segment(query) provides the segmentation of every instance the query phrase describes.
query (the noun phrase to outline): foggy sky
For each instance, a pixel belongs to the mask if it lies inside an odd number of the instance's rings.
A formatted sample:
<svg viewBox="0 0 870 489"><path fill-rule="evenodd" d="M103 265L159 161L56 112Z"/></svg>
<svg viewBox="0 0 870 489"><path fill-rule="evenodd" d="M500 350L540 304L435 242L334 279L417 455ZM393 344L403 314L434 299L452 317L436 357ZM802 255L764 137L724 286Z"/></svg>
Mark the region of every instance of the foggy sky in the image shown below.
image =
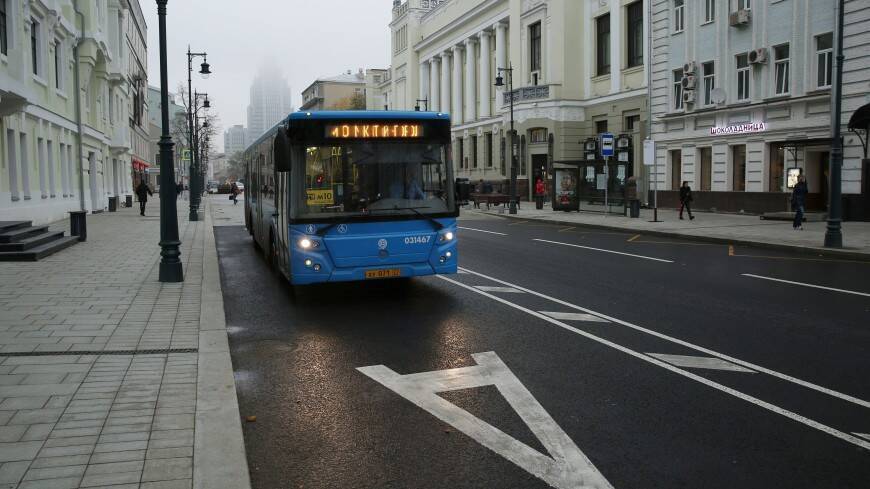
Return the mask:
<svg viewBox="0 0 870 489"><path fill-rule="evenodd" d="M348 70L356 71L360 68L387 68L390 58L390 37L388 25L391 19L392 0L169 0L167 10L167 39L169 90L175 93L179 84L187 80L186 52L189 43L193 52L207 52L212 75L205 81L197 74L202 58L195 59L193 82L195 91L208 93L213 113L219 114L221 124L216 150L223 151L223 130L235 124L245 124L250 84L259 68L268 64L280 69L291 86L294 107L299 107L301 100L300 92L318 77L335 75ZM148 84L154 86L160 86L159 39L156 1L140 0L148 31Z"/></svg>

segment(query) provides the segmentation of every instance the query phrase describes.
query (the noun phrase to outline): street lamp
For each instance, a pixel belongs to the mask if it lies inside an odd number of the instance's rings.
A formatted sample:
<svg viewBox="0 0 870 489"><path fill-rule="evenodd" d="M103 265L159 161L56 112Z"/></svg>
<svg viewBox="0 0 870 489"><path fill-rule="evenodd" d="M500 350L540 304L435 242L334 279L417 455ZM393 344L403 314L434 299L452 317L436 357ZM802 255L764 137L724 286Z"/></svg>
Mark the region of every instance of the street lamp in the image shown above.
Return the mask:
<svg viewBox="0 0 870 489"><path fill-rule="evenodd" d="M189 146L191 149L191 174L189 184L190 203L189 220L194 222L199 220L198 210L200 201L200 194L196 186L198 178L194 178L196 174L194 171L198 166L197 155L194 144L194 96L192 88L192 73L193 67L192 62L195 57L203 57L203 62L199 72L203 78L207 78L211 74L210 67L206 60L207 53L192 53L189 46L187 51L188 69L188 112L189 134Z"/></svg>
<svg viewBox="0 0 870 489"><path fill-rule="evenodd" d="M512 66L510 63L508 68L497 68L497 74L495 84L496 87L504 87L505 85L502 72L506 72L508 76L507 87L507 93L510 99L510 121L511 149L510 160L511 164L510 181L510 191L509 214L517 214L517 195L516 180L517 174L515 148L516 140L516 136L514 128L514 96L512 86Z"/></svg>
<svg viewBox="0 0 870 489"><path fill-rule="evenodd" d="M177 219L176 192L174 173L173 142L170 135L169 126L168 81L166 35L166 10L167 0L157 0L159 23L159 43L161 83L161 112L162 134L159 142L160 152L160 235L161 259L159 267L159 282L183 282L183 269L179 251L180 244Z"/></svg>
<svg viewBox="0 0 870 489"><path fill-rule="evenodd" d="M208 109L210 106L207 94L194 91L193 102L194 131L193 136L193 145L191 152L190 190L191 200L195 206L198 215L198 211L201 201L201 197L204 187L204 183L201 178L202 174L202 154L200 144L200 128L205 129L209 127L206 118L201 127L199 123L200 117L199 115L200 109ZM203 104L199 105L200 98L204 99ZM204 120L208 115L203 115Z"/></svg>
<svg viewBox="0 0 870 489"><path fill-rule="evenodd" d="M424 105L425 111L428 111L428 98L425 98L421 99L416 99L416 103L415 108L414 106L415 111L420 111L420 107L419 103L423 101Z"/></svg>
<svg viewBox="0 0 870 489"><path fill-rule="evenodd" d="M841 133L842 90L843 63L844 59L843 50L844 0L839 0L837 11L836 72L836 81L832 89L832 102L834 106L832 117L832 145L830 159L830 183L828 217L824 242L824 247L842 248L843 240L841 228L842 216L842 181L843 143Z"/></svg>

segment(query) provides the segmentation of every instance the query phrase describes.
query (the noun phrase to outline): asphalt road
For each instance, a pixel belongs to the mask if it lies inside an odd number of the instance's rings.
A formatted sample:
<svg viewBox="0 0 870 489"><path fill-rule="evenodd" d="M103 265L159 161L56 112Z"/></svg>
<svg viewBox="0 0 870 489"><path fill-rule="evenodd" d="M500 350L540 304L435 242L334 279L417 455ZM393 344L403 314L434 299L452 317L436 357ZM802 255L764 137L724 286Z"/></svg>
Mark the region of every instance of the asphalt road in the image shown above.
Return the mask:
<svg viewBox="0 0 870 489"><path fill-rule="evenodd" d="M449 277L291 288L267 267L242 226L216 227L228 329L242 416L257 416L243 427L254 488L544 488L548 487L683 488L870 488L870 434L870 394L870 263L827 260L753 249L514 221L471 214L461 218L459 258L463 273Z"/></svg>

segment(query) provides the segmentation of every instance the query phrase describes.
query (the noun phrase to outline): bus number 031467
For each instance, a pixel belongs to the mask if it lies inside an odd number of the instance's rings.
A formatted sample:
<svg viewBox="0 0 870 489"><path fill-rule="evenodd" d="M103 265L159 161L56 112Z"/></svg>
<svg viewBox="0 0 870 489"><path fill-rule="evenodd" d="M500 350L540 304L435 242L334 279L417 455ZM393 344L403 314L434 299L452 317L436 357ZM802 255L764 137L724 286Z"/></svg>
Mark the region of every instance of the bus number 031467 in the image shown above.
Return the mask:
<svg viewBox="0 0 870 489"><path fill-rule="evenodd" d="M432 236L412 236L410 237L404 237L404 244L427 244L430 240Z"/></svg>

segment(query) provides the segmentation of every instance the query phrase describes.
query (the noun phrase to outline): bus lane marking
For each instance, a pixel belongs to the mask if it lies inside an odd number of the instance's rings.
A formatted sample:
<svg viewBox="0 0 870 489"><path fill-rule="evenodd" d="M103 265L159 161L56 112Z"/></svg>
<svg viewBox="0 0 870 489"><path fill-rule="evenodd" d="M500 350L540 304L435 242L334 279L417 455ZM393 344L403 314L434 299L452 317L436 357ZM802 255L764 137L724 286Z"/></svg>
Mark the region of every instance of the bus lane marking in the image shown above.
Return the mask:
<svg viewBox="0 0 870 489"><path fill-rule="evenodd" d="M576 310L595 315L612 322L632 329L709 355L786 381L857 405L866 408L870 409L870 402L835 390L831 389L746 361L727 355L705 347L698 345L610 316L532 290L488 275L465 268L461 269L471 274L507 286L513 287L527 293Z"/></svg>
<svg viewBox="0 0 870 489"><path fill-rule="evenodd" d="M512 287L494 286L474 286L478 289L487 292L513 293L524 293L517 289Z"/></svg>
<svg viewBox="0 0 870 489"><path fill-rule="evenodd" d="M650 353L646 354L664 361L675 366L680 367L731 371L747 373L757 373L754 371L746 368L717 358L711 357Z"/></svg>
<svg viewBox="0 0 870 489"><path fill-rule="evenodd" d="M467 227L459 226L456 228L460 229L479 232L497 235L506 236L508 235L505 233L498 232Z"/></svg>
<svg viewBox="0 0 870 489"><path fill-rule="evenodd" d="M784 283L788 284L820 289L837 292L862 296L866 297L870 297L870 293L861 292L818 285L775 278L752 274L743 273L742 276Z"/></svg>
<svg viewBox="0 0 870 489"><path fill-rule="evenodd" d="M499 357L495 352L471 354L477 365L473 366L402 375L383 365L378 365L356 368L360 372L470 437L482 445L558 489L592 488L613 489L611 485ZM443 398L438 393L487 386L495 386L509 404L539 440L549 455L541 453Z"/></svg>
<svg viewBox="0 0 870 489"><path fill-rule="evenodd" d="M439 274L438 278L474 292L560 327L564 329L648 363L655 365L678 375L685 377L732 396L794 421L870 451L870 442L799 414L706 378L675 366L644 353L625 347L614 342L561 322L503 298L482 291Z"/></svg>
<svg viewBox="0 0 870 489"><path fill-rule="evenodd" d="M540 313L555 319L562 320L580 321L599 322L607 323L608 321L600 317L584 313L564 312L539 311Z"/></svg>
<svg viewBox="0 0 870 489"><path fill-rule="evenodd" d="M665 263L675 263L671 260L663 259L640 255L592 247L568 243L547 240L535 238L533 238L533 241L572 247L586 249L596 251L609 253L627 256Z"/></svg>

